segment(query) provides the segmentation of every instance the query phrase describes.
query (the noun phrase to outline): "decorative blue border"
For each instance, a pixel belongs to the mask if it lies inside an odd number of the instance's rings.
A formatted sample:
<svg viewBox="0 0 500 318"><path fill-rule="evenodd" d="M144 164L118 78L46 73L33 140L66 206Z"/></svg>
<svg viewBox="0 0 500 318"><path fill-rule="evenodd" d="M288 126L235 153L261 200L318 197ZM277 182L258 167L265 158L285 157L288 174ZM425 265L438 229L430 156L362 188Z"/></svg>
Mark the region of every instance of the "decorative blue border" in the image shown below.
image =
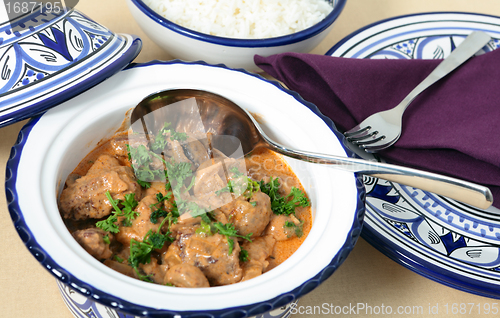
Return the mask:
<svg viewBox="0 0 500 318"><path fill-rule="evenodd" d="M43 249L38 243L27 226L19 206L16 188L16 178L22 151L32 129L43 115L39 115L28 122L21 130L17 140L11 151L10 157L7 163L5 188L8 207L17 232L28 249L39 262L53 275L60 281L70 286L74 285L84 287L86 292L77 289L77 291L97 302L120 311L142 317L146 311L148 317L173 317L180 314L186 318L202 317L213 318L218 317L225 318L240 317L238 318L253 316L277 309L297 299L313 290L333 274L336 269L342 264L352 250L360 235L362 230L365 207L364 201L365 197L365 192L361 177L356 174L357 201L355 215L352 226L342 247L329 264L319 273L290 292L285 293L267 301L239 307L234 307L206 312L194 311L187 311L177 312L146 307L130 303L97 289L74 277L63 268L58 265ZM336 130L335 126L331 120L322 114L314 104L307 102L297 93L284 88L277 82L268 80L259 75L253 74L243 70L237 70L231 69L222 64L216 65L211 65L204 62L186 62L175 60L170 62L153 61L146 63L129 65L127 69L138 67L148 67L157 65L180 64L194 64L227 69L244 73L270 83L294 98L312 111L326 123L339 139L343 138L342 134ZM353 156L352 152L343 146L348 155ZM55 274L53 270L58 271L60 275Z"/></svg>
<svg viewBox="0 0 500 318"><path fill-rule="evenodd" d="M345 5L347 0L326 0L334 5L333 10L322 21L311 27L301 31L288 35L266 39L238 39L215 36L206 34L189 29L174 23L161 16L150 8L141 0L130 0L136 7L155 22L175 32L188 37L206 42L232 47L266 47L283 46L302 41L306 39L314 36L320 33L329 27L335 21L342 11Z"/></svg>
<svg viewBox="0 0 500 318"><path fill-rule="evenodd" d="M0 128L23 120L41 114L52 107L78 95L115 74L127 66L140 53L142 46L142 40L134 35L133 37L133 41L129 49L123 52L119 51L114 53L113 56L121 54L122 56L111 64L104 68L96 74L81 82L77 85L71 86L72 82L77 81L76 77L65 85L67 89L37 103L33 104L28 107L24 107L7 115L13 119L11 120L0 123ZM71 89L71 93L68 95L68 89Z"/></svg>
<svg viewBox="0 0 500 318"><path fill-rule="evenodd" d="M49 12L44 6L42 12L38 6L38 9L32 12L19 16L13 21L6 21L0 25L0 46L5 46L13 42L15 42L20 38L25 38L30 36L33 34L46 28L48 23L56 23L69 14L70 10L62 7L60 13ZM24 29L22 32L15 29Z"/></svg>
<svg viewBox="0 0 500 318"><path fill-rule="evenodd" d="M486 297L500 299L500 290L498 285L475 279L464 275L459 271L452 270L452 266L447 270L442 260L427 255L422 251L411 246L411 241L402 234L386 230L378 224L384 222L371 216L378 215L382 220L383 218L375 206L371 206L369 198L367 201L367 211L365 215L365 224L361 236L364 239L382 253L397 263L405 267L422 276L447 286L466 292ZM483 17L499 19L500 17L491 15L461 12L431 12L427 13L423 13L404 15L382 20L366 26L348 35L332 47L325 55L331 56L351 39L368 30L381 24L396 20L414 17L440 15L458 15L476 17ZM476 21L470 21L485 25L493 25L499 28L500 24L495 24ZM402 26L398 25L392 28L387 28L375 34L376 35ZM400 195L405 194L411 196L404 186ZM430 198L436 201L439 201L437 196L429 194ZM455 266L460 266L459 261L450 258L450 262L456 262ZM414 24L425 23L426 19L421 21L407 24ZM469 22L469 21L460 19L455 19L452 21L458 21ZM448 200L443 199L443 205L449 204ZM383 200L380 193L374 196ZM343 56L352 49L348 48L342 55ZM383 226L390 229L389 225L384 223ZM367 194L367 198L373 195ZM481 277L480 273L475 277ZM489 30L483 30L487 32L492 32ZM416 204L421 208L424 206ZM367 38L362 38L359 40L364 40ZM421 31L423 28L415 31ZM459 28L453 27L454 30Z"/></svg>
<svg viewBox="0 0 500 318"><path fill-rule="evenodd" d="M351 33L342 39L326 52L325 55L331 55L343 45L352 38L361 33L369 29L381 24L389 22L395 20L401 19L418 16L429 15L450 14L465 15L494 18L499 18L498 16L475 13L448 11L446 12L427 12L412 14L402 15L381 20L365 26Z"/></svg>
<svg viewBox="0 0 500 318"><path fill-rule="evenodd" d="M39 99L46 94L53 94L55 90L49 90L47 85L43 84L44 78L36 83L40 83L28 92L4 99L2 103L6 103L0 112L0 128L28 118L44 112L48 109L63 102L68 99L77 95L106 79L121 70L131 62L140 53L142 46L142 42L139 37L131 35L130 44L128 38L116 34L106 29L108 38L101 48L93 53L73 62L67 66L50 75L54 85L63 85L57 89L55 94L34 103L31 101ZM43 28L32 30L31 35L38 33L47 28L57 23L62 19L67 19L72 21L78 18L70 16L73 11L90 23L94 23L104 29L104 28L78 11L70 10L66 14L59 16L54 20L47 23L43 24ZM106 55L96 62L88 63L86 70L83 74L80 66L89 59L99 55L102 49L106 49ZM11 89L4 93L0 94L2 98L20 90L32 86L32 83L20 88ZM2 112L10 108L20 108L7 114L2 115ZM19 100L28 98L32 99L19 104ZM94 74L90 76L88 70L94 68ZM76 84L75 82L88 76L88 78ZM109 64L104 67L105 62ZM84 31L88 30L83 26Z"/></svg>
<svg viewBox="0 0 500 318"><path fill-rule="evenodd" d="M498 285L482 283L479 285L477 280L469 278L463 275L449 271L444 276L437 273L443 272L443 268L431 262L427 262L422 259L414 260L414 253L410 253L406 249L402 248L385 237L381 238L378 232L374 233L373 228L365 222L365 226L362 232L361 237L378 250L390 259L420 275L434 281L455 289L485 297L500 299ZM394 236L402 245L406 243ZM369 220L370 218L368 212L365 217Z"/></svg>

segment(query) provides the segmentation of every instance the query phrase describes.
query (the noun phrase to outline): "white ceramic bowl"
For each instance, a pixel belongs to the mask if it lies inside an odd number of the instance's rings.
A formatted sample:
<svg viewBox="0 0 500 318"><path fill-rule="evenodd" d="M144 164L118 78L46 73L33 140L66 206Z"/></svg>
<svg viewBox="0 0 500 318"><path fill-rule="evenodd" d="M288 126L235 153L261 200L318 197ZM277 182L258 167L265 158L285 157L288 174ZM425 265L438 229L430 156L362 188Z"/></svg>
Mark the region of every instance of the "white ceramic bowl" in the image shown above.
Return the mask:
<svg viewBox="0 0 500 318"><path fill-rule="evenodd" d="M57 196L67 176L84 156L102 139L110 136L120 127L127 111L132 108L144 97L155 91L174 88L188 88L208 90L224 96L261 116L265 130L279 142L305 150L342 155L347 155L330 120L320 115L316 107L304 101L295 93L285 90L278 84L243 71L199 63L173 62L140 64L127 69L91 89L32 120L22 130L7 165L6 186L7 200L13 221L24 243L45 268L60 281L95 302L132 315L154 317L158 315L192 317L202 314L207 317L246 317L270 311L293 301L312 290L332 274L348 255L360 234L364 207L364 187L354 174L291 159L288 161L302 182L312 202L313 226L302 246L280 266L252 280L227 286L201 289L174 288L148 283L125 276L107 267L88 254L73 238L66 228L57 208Z"/></svg>
<svg viewBox="0 0 500 318"><path fill-rule="evenodd" d="M222 63L233 68L242 68L252 71L261 70L254 64L254 54L265 56L286 52L292 52L307 53L316 47L326 36L330 31L335 21L345 6L346 0L326 0L334 5L332 12L324 19L315 25L299 32L289 35L265 39L236 39L209 35L188 29L170 21L153 11L141 0L127 0L128 7L134 18L149 38L174 57L188 61L202 60L212 64Z"/></svg>

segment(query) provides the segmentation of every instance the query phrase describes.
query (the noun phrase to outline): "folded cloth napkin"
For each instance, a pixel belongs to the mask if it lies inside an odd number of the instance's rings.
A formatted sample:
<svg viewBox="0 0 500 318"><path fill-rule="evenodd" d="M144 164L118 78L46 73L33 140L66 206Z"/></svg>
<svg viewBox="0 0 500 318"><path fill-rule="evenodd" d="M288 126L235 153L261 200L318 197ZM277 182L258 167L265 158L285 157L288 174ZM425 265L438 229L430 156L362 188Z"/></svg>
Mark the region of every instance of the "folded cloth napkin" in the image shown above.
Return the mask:
<svg viewBox="0 0 500 318"><path fill-rule="evenodd" d="M403 128L401 137L393 146L378 153L388 162L448 175L488 186L496 199L493 205L500 208L500 136L496 134L495 127L500 124L500 49L473 58L419 95L406 110L403 119ZM267 57L255 56L254 60L259 67L317 106L322 113L331 118L341 132L347 131L375 112L393 108L439 64L441 60L421 60L363 59L345 58L299 53L285 53Z"/></svg>

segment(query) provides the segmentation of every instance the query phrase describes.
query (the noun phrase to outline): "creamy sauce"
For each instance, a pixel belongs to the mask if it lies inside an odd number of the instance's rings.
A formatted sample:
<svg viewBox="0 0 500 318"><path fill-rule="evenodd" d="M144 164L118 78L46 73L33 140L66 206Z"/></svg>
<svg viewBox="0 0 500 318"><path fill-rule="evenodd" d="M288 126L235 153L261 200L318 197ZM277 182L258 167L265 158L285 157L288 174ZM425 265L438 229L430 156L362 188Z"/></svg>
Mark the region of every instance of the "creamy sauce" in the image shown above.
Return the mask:
<svg viewBox="0 0 500 318"><path fill-rule="evenodd" d="M245 159L247 174L251 179L258 181L263 180L267 183L270 178L279 178L281 186L279 191L282 196L286 196L293 186L305 193L300 181L284 159L278 154L266 149L259 149ZM126 133L116 135L109 140L101 143L82 160L69 177L66 184L70 184L79 178L87 175L94 164L103 155L107 155L118 161L121 166L131 167L124 141L127 137ZM295 210L295 221L300 222L302 236L291 235L284 240L277 240L270 256L267 260L269 264L262 272L268 271L282 263L292 255L301 245L309 233L312 225L311 207L300 207ZM65 222L67 226L81 245L97 258L91 251L92 247L84 246L83 241L88 240L88 233L81 234L80 239L74 233L79 230L95 227L96 219L89 219L79 220L65 215ZM171 277L163 272L168 269L162 267L162 262L175 259L179 254L171 253L174 257L166 256L168 247L164 246L161 253L154 253L154 262L142 268L146 270L151 267L151 272L158 276ZM133 276L134 272L124 262L116 263L109 257L105 260L101 257L105 264L129 276ZM126 253L120 252L114 255L127 256L128 247L124 244L121 249ZM128 230L134 231L133 227L122 228L124 236ZM182 268L183 271L193 271L193 268ZM153 191L142 189L143 194ZM144 219L149 223L149 213ZM171 268L175 267L170 264L163 266ZM170 278L172 282L176 281L175 277ZM201 287L199 286L179 286L183 287ZM95 248L99 242L93 242ZM213 281L209 278L211 286ZM160 283L166 283L160 279ZM264 231L263 236L268 234ZM144 235L141 234L138 239ZM206 240L201 243L205 244Z"/></svg>
<svg viewBox="0 0 500 318"><path fill-rule="evenodd" d="M282 186L286 185L289 189L293 186L300 189L305 192L303 187L300 181L285 160L278 154L267 149L257 149L250 157L246 159L246 163L249 177L258 180L265 176L279 177L281 181ZM275 245L273 253L268 270L275 267L283 262L287 259L298 249L305 239L310 231L312 224L312 218L311 207L296 208L296 215L300 220L304 221L303 230L303 235L300 237L293 237L284 241L277 241Z"/></svg>

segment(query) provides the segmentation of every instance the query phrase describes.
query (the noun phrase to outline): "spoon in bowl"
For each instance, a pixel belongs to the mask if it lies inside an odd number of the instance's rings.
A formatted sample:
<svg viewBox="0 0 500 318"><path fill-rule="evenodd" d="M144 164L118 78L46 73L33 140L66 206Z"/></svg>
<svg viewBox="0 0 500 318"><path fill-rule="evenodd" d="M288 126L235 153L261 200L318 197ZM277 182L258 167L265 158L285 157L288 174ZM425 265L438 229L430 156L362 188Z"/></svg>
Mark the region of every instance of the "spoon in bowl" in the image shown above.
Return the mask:
<svg viewBox="0 0 500 318"><path fill-rule="evenodd" d="M166 121L179 132L195 132L211 136L210 145L226 154L233 154L238 147L244 156L257 148L264 147L286 156L311 163L330 165L335 168L378 178L417 188L450 198L483 209L489 208L493 201L493 197L488 187L450 177L410 168L379 162L327 154L308 152L284 146L270 139L262 129L256 119L247 111L231 101L219 95L207 91L188 89L172 89L158 92L146 97L134 109L131 114L131 127L134 132L150 134L160 129Z"/></svg>

